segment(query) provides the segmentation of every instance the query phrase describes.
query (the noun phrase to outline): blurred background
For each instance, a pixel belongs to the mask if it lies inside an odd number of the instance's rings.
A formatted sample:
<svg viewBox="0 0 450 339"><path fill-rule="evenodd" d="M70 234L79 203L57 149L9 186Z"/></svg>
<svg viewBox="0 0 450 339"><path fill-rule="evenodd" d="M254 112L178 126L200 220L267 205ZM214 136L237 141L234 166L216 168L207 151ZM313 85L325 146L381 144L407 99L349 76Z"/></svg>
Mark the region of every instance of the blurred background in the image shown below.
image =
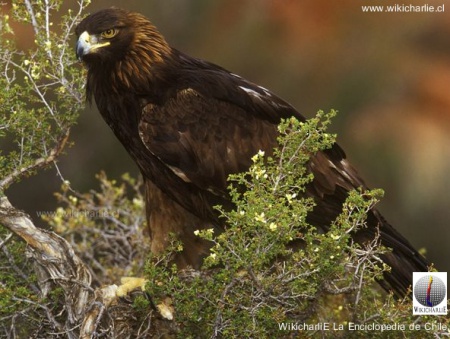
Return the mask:
<svg viewBox="0 0 450 339"><path fill-rule="evenodd" d="M397 1L347 0L332 1L326 0L186 0L114 1L94 0L87 12L107 7L116 6L143 13L156 25L171 45L191 55L212 61L272 91L292 104L307 117L312 117L318 109L336 109L340 111L330 131L338 134L338 141L369 186L384 189L386 193L378 208L390 222L418 248L426 248L428 259L442 271L450 271L450 226L450 4L443 0L409 0L408 4L437 6L445 4L447 13L366 13L361 10L364 5L393 5ZM75 190L82 192L99 187L93 175L104 169L110 178L118 178L126 171L137 177L137 168L99 115L94 105L85 109L71 135L75 145L58 161L61 172ZM40 224L35 211L56 209L56 200L52 193L60 189L61 181L53 168L11 187L7 193L14 205L25 210ZM21 48L32 45L31 31L19 26L16 30ZM76 7L76 0L65 0L61 13Z"/></svg>

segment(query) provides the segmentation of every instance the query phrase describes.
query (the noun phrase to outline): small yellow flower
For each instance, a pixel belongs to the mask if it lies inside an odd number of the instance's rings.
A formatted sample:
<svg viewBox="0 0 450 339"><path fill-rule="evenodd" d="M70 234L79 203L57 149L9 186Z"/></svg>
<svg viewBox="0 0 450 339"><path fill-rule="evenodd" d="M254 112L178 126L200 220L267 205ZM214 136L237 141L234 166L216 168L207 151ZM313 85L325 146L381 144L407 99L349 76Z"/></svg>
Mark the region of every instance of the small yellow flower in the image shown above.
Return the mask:
<svg viewBox="0 0 450 339"><path fill-rule="evenodd" d="M258 215L259 214L255 213L255 218L253 218L257 221L265 223L268 221L265 218L265 214L263 211L262 213Z"/></svg>
<svg viewBox="0 0 450 339"><path fill-rule="evenodd" d="M133 201L133 205L140 208L144 206L144 204L142 200L137 198L133 198L132 203Z"/></svg>
<svg viewBox="0 0 450 339"><path fill-rule="evenodd" d="M254 163L257 162L258 158L263 157L265 154L265 152L261 150L259 150L257 154L254 155L251 159Z"/></svg>
<svg viewBox="0 0 450 339"><path fill-rule="evenodd" d="M339 235L334 234L330 234L330 236L333 240L337 240L340 239L341 236Z"/></svg>

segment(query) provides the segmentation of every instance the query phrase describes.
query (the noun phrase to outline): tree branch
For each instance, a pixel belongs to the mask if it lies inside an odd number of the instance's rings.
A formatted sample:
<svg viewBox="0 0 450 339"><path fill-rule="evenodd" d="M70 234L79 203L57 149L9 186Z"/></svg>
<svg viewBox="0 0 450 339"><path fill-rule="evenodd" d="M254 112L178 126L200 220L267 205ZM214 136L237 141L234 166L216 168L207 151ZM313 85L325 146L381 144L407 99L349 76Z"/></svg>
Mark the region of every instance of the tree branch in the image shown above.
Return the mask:
<svg viewBox="0 0 450 339"><path fill-rule="evenodd" d="M85 287L91 285L91 276L88 270L76 254L68 242L64 239L52 232L46 231L35 226L27 214L14 208L5 196L0 199L0 223L19 236L29 245L29 251L35 262L35 268L39 281L39 285L43 296L47 295L51 288L50 284L53 283L58 285L63 288L65 295L66 308L68 313L68 322L72 325L77 324L84 314L89 297L89 289Z"/></svg>
<svg viewBox="0 0 450 339"><path fill-rule="evenodd" d="M15 181L22 178L31 172L46 166L55 161L57 157L61 154L68 140L70 132L70 128L67 128L63 134L61 135L60 139L53 149L52 149L47 157L43 157L36 159L33 163L29 165L15 170L8 175L0 181L0 192L3 191L11 184Z"/></svg>

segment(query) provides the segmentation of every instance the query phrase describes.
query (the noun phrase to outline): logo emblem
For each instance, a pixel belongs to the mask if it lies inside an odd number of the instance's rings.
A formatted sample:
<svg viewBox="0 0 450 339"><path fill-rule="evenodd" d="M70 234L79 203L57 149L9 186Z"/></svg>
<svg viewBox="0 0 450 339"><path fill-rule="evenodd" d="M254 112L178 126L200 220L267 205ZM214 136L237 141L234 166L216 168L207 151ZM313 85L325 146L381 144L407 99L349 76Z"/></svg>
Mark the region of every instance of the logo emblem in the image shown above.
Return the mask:
<svg viewBox="0 0 450 339"><path fill-rule="evenodd" d="M413 272L413 314L442 315L447 315L447 272Z"/></svg>

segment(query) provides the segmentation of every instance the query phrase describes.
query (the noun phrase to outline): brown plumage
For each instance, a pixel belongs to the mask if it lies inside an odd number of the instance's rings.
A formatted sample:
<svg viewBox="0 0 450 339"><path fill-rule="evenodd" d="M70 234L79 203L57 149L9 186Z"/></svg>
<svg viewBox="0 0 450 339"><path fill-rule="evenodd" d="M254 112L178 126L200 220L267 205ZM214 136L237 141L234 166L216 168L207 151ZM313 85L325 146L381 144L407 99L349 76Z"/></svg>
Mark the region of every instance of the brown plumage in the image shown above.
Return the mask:
<svg viewBox="0 0 450 339"><path fill-rule="evenodd" d="M228 196L226 179L229 174L246 171L250 165L252 156L260 150L271 151L276 144L277 126L281 118L295 117L305 120L293 107L266 89L256 85L214 64L188 56L170 46L152 24L143 15L113 8L99 11L85 18L76 29L77 39L77 55L88 66L87 95L89 100L94 99L102 116L137 164L145 180L147 217L152 241L152 251L159 252L166 247L169 233L175 233L184 242L184 250L176 260L180 266L191 265L198 268L209 245L194 235L194 230L213 227L220 232L224 227L212 206L220 204L229 209L233 207ZM307 194L315 198L316 205L308 220L325 231L340 212L348 191L365 185L346 158L341 148L336 144L330 149L316 154L310 161L309 168L314 175L314 181L308 186ZM379 227L383 244L393 249L392 253L385 255L383 260L392 267L392 274L386 274L382 285L403 296L411 282L413 271L427 271L427 262L394 228L387 223L376 209L369 211L367 226L352 236L360 243L372 240Z"/></svg>

